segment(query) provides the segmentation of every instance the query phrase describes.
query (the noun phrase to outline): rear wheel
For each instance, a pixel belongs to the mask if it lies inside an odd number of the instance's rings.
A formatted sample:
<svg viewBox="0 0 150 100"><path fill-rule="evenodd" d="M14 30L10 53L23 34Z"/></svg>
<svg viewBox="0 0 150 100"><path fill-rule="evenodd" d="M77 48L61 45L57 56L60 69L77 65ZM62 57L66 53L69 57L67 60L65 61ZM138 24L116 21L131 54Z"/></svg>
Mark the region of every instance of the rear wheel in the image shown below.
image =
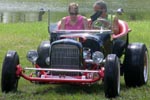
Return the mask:
<svg viewBox="0 0 150 100"><path fill-rule="evenodd" d="M2 67L2 73L1 84L2 92L7 92L5 93L12 91L17 91L18 83L18 79L19 79L16 75L16 68L19 63L19 57L16 51L8 51L4 59Z"/></svg>
<svg viewBox="0 0 150 100"><path fill-rule="evenodd" d="M126 85L126 86L130 87L141 86L147 83L148 79L148 53L147 49L145 45L141 43L132 43L134 44L129 44L127 49L126 51L124 63L124 77Z"/></svg>
<svg viewBox="0 0 150 100"><path fill-rule="evenodd" d="M105 66L105 73L104 80L105 96L109 98L110 98L118 96L120 92L120 65L118 57L114 54L111 54L107 56Z"/></svg>

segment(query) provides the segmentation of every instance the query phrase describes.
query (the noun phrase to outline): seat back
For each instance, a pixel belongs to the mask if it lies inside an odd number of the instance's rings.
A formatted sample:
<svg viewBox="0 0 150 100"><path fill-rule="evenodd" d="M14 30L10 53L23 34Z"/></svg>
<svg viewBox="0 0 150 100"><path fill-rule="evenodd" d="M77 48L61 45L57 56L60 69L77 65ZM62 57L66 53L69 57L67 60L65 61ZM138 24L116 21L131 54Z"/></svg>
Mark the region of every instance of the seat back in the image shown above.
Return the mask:
<svg viewBox="0 0 150 100"><path fill-rule="evenodd" d="M128 25L125 21L121 20L118 20L119 26L119 33L117 34L113 34L112 36L114 39L117 38L127 35L131 30L129 29Z"/></svg>

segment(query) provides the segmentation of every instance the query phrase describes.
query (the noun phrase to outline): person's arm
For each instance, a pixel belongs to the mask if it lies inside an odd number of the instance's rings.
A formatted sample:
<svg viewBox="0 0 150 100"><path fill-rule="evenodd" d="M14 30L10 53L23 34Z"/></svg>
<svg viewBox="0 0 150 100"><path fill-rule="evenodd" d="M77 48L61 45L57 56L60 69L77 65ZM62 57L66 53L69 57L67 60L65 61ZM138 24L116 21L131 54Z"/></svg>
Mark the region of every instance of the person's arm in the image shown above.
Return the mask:
<svg viewBox="0 0 150 100"><path fill-rule="evenodd" d="M65 18L65 17L61 19L63 20L61 20L59 29L62 30L66 29L65 28Z"/></svg>
<svg viewBox="0 0 150 100"><path fill-rule="evenodd" d="M92 29L92 20L91 19L87 19L88 23L88 29Z"/></svg>
<svg viewBox="0 0 150 100"><path fill-rule="evenodd" d="M87 18L85 17L83 17L83 19L84 29L89 29L88 22Z"/></svg>
<svg viewBox="0 0 150 100"><path fill-rule="evenodd" d="M114 33L114 34L118 34L119 32L119 24L118 19L119 18L115 17L112 24L112 29Z"/></svg>

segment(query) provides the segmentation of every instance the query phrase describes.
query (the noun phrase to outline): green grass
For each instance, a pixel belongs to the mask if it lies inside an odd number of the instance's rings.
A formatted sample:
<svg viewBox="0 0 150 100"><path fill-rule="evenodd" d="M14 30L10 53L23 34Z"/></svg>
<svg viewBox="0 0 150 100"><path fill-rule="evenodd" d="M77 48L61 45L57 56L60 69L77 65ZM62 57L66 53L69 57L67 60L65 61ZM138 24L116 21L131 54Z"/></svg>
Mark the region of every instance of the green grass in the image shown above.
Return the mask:
<svg viewBox="0 0 150 100"><path fill-rule="evenodd" d="M26 52L30 49L36 49L36 48L41 41L45 39L46 40L50 39L47 37L49 36L47 30L48 30L47 27L46 23L18 23L16 24L0 24L1 29L0 34L0 41L1 39L0 46L0 52L2 56L3 54L7 52L6 51L10 49L18 51L18 53L22 55L21 57L25 56Z"/></svg>
<svg viewBox="0 0 150 100"><path fill-rule="evenodd" d="M61 85L37 85L29 82L22 78L20 78L18 90L18 92L5 94L0 92L0 100L107 100L104 96L104 88L102 83L100 82L96 84L89 86L81 86ZM37 49L37 47L40 43L43 40L47 40L49 39L49 35L47 29L47 23L45 22L38 22L34 23L22 23L0 24L0 41L1 39L0 46L0 64L2 64L5 55L8 50L16 50L18 53L20 57L21 64L23 67L27 66L31 66L31 65L26 59L26 55L27 51L33 49ZM114 99L115 100L149 100L150 96L150 83L149 81L147 85L141 87L133 88L126 88L125 85L123 77L121 77L121 91L120 96ZM130 42L142 42L146 44L149 51L149 45L150 41L149 36L150 38L149 28L150 24L149 21L136 21L138 22L131 21L133 22L128 22L130 27L132 30L132 32L128 34L130 34ZM0 74L1 76L1 72L0 70Z"/></svg>

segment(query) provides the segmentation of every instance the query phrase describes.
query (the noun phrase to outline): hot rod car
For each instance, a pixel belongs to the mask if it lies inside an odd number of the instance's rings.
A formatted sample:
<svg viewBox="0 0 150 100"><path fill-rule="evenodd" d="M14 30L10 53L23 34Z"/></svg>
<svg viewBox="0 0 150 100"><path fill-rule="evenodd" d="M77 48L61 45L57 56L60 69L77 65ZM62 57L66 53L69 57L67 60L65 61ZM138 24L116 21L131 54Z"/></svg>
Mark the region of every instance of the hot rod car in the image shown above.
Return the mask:
<svg viewBox="0 0 150 100"><path fill-rule="evenodd" d="M19 78L22 77L25 79L34 83L47 83L49 84L54 83L63 84L61 83L72 84L87 85L95 83L101 80L104 82L104 89L106 97L115 97L119 95L120 91L120 75L124 75L125 83L127 87L141 86L145 84L148 80L148 51L145 44L141 43L129 43L129 32L131 31L125 21L119 20L119 26L120 32L117 34L113 34L111 30L106 30L102 29L98 30L57 30L50 32L50 41L42 41L40 45L38 46L37 50L30 50L27 54L27 58L36 68L28 67L22 67L19 62L19 57L16 51L11 50L7 52L3 62L2 69L2 79L1 77L2 85L1 83L2 92L16 91L17 89ZM28 70L34 70L30 75L26 75L25 72Z"/></svg>

